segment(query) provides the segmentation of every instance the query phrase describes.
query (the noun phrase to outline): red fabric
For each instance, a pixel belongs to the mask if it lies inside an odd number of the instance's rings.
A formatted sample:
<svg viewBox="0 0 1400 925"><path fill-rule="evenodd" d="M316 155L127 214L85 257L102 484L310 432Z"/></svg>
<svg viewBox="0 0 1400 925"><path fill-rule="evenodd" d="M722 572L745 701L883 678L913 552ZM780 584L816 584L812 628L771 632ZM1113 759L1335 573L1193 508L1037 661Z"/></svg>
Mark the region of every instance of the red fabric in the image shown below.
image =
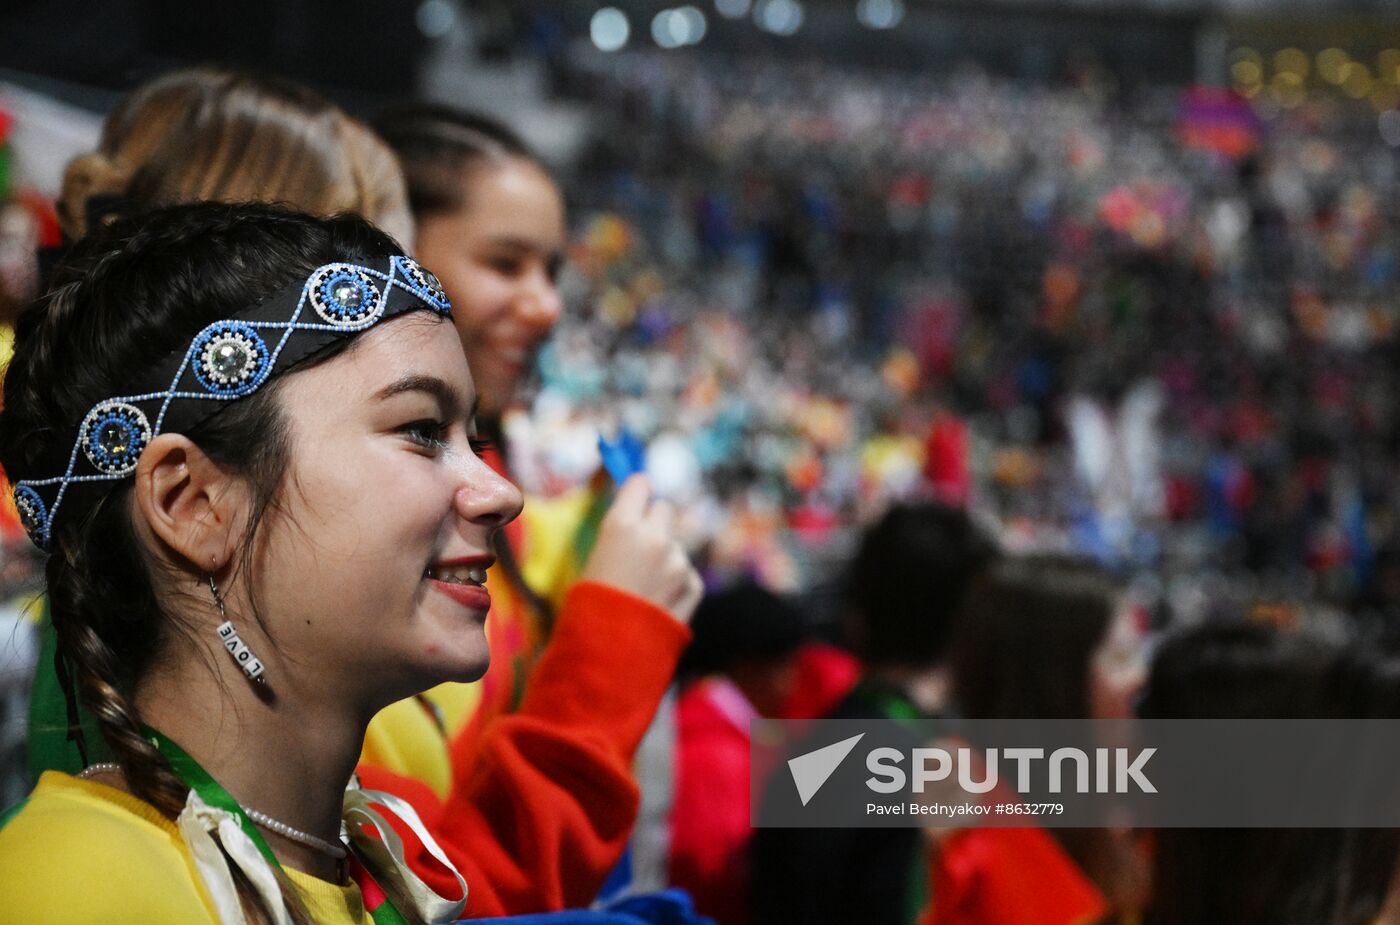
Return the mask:
<svg viewBox="0 0 1400 925"><path fill-rule="evenodd" d="M387 897L383 890L354 854L350 854L348 860L348 867L350 876L360 889L362 900L366 910L372 912L385 902Z"/></svg>
<svg viewBox="0 0 1400 925"><path fill-rule="evenodd" d="M750 825L749 740L747 726L740 727L711 695L711 682L702 680L683 692L677 702L677 732L675 762L675 786L671 816L670 883L690 891L698 911L724 925L744 925L748 919L748 877L747 852L753 831Z"/></svg>
<svg viewBox="0 0 1400 925"><path fill-rule="evenodd" d="M966 507L971 489L967 426L961 419L950 413L940 413L935 418L926 439L924 477L938 501L953 507Z"/></svg>
<svg viewBox="0 0 1400 925"><path fill-rule="evenodd" d="M860 662L846 651L824 642L810 641L800 647L795 658L796 674L792 693L780 709L780 719L810 719L829 715L854 687L860 675Z"/></svg>
<svg viewBox="0 0 1400 925"><path fill-rule="evenodd" d="M669 882L690 891L698 911L724 925L744 925L748 920L748 849L753 833L750 823L750 758L747 713L753 713L746 701L741 710L732 707L732 699L743 695L725 679L708 679L692 685L678 697L674 792L671 817ZM780 710L785 719L808 719L826 715L848 694L860 675L859 662L843 650L823 642L807 642L795 654L796 677L793 694ZM765 777L772 769L759 769Z"/></svg>
<svg viewBox="0 0 1400 925"><path fill-rule="evenodd" d="M558 910L589 905L624 849L636 815L639 797L630 762L689 638L689 630L652 604L609 586L582 581L571 588L560 610L551 639L531 675L519 710L470 727L451 744L456 778L451 796L444 802L423 783L367 766L360 771L363 785L389 791L409 801L469 884L468 917L482 917ZM425 853L405 827L398 827L416 872L446 896L456 883Z"/></svg>
<svg viewBox="0 0 1400 925"><path fill-rule="evenodd" d="M1046 830L1038 828L984 828L963 830L952 835L931 854L931 906L920 919L919 925L1081 925L1099 920L1110 911L1105 899Z"/></svg>

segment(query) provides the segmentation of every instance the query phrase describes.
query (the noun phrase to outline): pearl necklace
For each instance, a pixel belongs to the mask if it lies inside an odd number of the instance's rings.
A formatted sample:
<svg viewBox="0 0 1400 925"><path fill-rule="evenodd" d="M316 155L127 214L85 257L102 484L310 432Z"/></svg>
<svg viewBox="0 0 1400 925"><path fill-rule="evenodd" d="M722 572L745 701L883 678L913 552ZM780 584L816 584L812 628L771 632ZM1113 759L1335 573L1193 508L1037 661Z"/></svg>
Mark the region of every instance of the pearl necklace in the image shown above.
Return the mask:
<svg viewBox="0 0 1400 925"><path fill-rule="evenodd" d="M297 829L268 815L251 808L243 807L244 813L256 824L287 839L309 847L338 861L343 860L347 857L346 848L342 845L332 843ZM120 772L122 767L115 763L105 762L91 765L80 772L77 776L87 779L99 773Z"/></svg>
<svg viewBox="0 0 1400 925"><path fill-rule="evenodd" d="M294 828L276 819L254 809L245 807L244 811L251 820L260 826L286 838L309 847L336 860L344 860L347 856L347 851L343 845L334 844Z"/></svg>

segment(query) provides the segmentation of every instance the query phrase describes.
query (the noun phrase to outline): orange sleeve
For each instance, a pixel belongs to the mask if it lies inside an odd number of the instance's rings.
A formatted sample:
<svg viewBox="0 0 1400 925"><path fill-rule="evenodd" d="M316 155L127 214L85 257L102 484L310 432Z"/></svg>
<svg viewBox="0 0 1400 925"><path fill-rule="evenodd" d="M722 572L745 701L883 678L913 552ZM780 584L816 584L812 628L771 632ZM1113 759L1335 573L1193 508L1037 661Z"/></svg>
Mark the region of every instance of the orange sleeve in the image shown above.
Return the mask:
<svg viewBox="0 0 1400 925"><path fill-rule="evenodd" d="M665 611L633 595L602 584L579 581L567 593L548 645L531 675L519 711L489 720L484 727L469 726L451 745L457 776L448 799L442 801L425 785L380 769L364 768L360 777L366 786L388 790L410 801L469 884L468 916L475 917L541 912L589 905L622 853L636 816L640 796L630 768L633 754L672 678L676 663L691 634ZM420 848L409 857L417 873L446 895L456 884ZM401 829L407 845L415 845L410 835Z"/></svg>

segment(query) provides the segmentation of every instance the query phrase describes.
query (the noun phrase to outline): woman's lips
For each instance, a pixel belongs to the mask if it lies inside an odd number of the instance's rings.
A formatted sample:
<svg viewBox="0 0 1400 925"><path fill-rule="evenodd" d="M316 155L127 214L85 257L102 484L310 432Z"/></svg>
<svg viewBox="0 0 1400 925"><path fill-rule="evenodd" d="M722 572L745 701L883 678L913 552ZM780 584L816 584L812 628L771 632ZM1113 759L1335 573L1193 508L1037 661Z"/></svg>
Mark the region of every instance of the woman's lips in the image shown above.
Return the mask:
<svg viewBox="0 0 1400 925"><path fill-rule="evenodd" d="M489 609L491 601L490 593L485 586L444 581L433 578L427 578L433 587L464 607L479 611L484 615Z"/></svg>

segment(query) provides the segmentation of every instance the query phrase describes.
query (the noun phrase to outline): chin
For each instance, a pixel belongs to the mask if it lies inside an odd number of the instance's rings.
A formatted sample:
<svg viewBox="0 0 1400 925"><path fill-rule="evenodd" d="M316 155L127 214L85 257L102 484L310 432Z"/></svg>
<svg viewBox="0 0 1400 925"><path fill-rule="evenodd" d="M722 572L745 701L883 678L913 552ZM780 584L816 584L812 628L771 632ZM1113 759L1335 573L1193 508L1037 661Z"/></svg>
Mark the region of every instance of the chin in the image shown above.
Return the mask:
<svg viewBox="0 0 1400 925"><path fill-rule="evenodd" d="M488 670L490 663L490 657L489 653L468 663L464 663L449 677L444 680L461 683L471 683L481 680Z"/></svg>
<svg viewBox="0 0 1400 925"><path fill-rule="evenodd" d="M483 629L479 625L464 633L459 630L449 636L436 636L433 640L422 644L417 659L418 665L413 674L420 687L429 687L446 682L468 683L479 681L485 674L490 664L490 649Z"/></svg>
<svg viewBox="0 0 1400 925"><path fill-rule="evenodd" d="M463 684L477 683L491 666L491 649L486 643L486 633L478 634L474 644L463 645L460 639L454 647L442 649L442 655L448 655L450 659L443 659L434 666L439 670L433 674L446 682L457 682Z"/></svg>

